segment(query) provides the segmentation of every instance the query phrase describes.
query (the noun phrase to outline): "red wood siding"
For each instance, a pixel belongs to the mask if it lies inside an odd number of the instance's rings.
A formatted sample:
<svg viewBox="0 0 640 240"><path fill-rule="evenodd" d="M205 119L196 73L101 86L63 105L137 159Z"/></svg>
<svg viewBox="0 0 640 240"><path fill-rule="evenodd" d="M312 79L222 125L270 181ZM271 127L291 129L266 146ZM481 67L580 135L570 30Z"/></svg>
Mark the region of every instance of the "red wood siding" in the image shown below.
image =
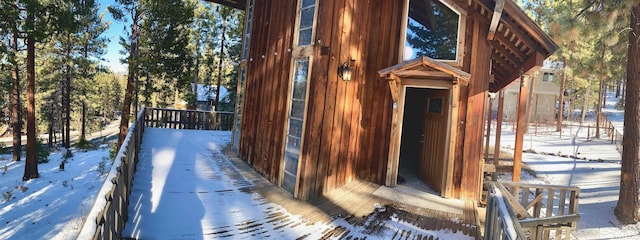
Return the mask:
<svg viewBox="0 0 640 240"><path fill-rule="evenodd" d="M309 103L303 152L299 198L310 199L341 186L357 176L378 183L382 183L385 175L390 130L391 104L390 94L385 82L378 78L377 70L396 64L400 24L401 2L396 2L379 0L366 2L353 0L320 1L316 30L316 43L311 74ZM337 75L338 66L350 58L354 73L351 82L343 82ZM382 21L395 18L396 20Z"/></svg>
<svg viewBox="0 0 640 240"><path fill-rule="evenodd" d="M377 71L397 64L401 27L404 20L402 14L402 1L374 0L321 0L317 6L317 15L310 75L304 138L301 152L297 198L304 200L314 198L343 185L356 177L378 183L383 184L386 177L389 145L391 130L392 100L387 81L378 77ZM290 85L293 42L297 2L290 0L255 1L248 62L245 98L240 147L240 156L273 183L279 182L287 114L288 89ZM489 80L489 72L491 57L491 43L487 41L488 23L479 15L471 13L466 22L463 70L472 76L469 85L460 87L459 121L452 126L458 128L453 174L453 195L457 197L475 199L479 196L480 188L484 109ZM351 82L344 82L337 75L337 66L350 59L354 60L351 64L354 71Z"/></svg>
<svg viewBox="0 0 640 240"><path fill-rule="evenodd" d="M454 164L453 192L455 197L465 199L471 199L478 200L480 195L481 189L480 184L483 170L481 166L483 137L484 129L483 125L485 118L485 108L490 76L491 47L489 41L486 40L488 33L487 23L477 18L469 17L467 21L465 55L465 65L463 69L471 74L471 78L468 86L461 88L460 99L459 118L461 121L458 125L458 134Z"/></svg>
<svg viewBox="0 0 640 240"><path fill-rule="evenodd" d="M382 184L385 177L390 130L391 98L386 82L378 78L377 71L397 63L399 37L401 22L402 2L379 0L368 1L348 0L319 0L309 86L309 93L304 140L301 152L299 189L298 198L310 199L341 186L357 176ZM295 1L281 0L277 1L256 1L251 39L246 86L246 96L242 125L240 156L271 181L277 183L279 178L286 116L286 109L292 57L291 53L296 7ZM343 82L337 75L337 66L353 58L352 66L354 70L351 82Z"/></svg>
<svg viewBox="0 0 640 240"><path fill-rule="evenodd" d="M244 109L241 131L240 156L268 179L273 182L277 182L280 174L280 161L282 157L283 138L286 115L285 109L290 76L292 39L295 17L295 1L255 1L254 12L251 33L251 45L249 50Z"/></svg>

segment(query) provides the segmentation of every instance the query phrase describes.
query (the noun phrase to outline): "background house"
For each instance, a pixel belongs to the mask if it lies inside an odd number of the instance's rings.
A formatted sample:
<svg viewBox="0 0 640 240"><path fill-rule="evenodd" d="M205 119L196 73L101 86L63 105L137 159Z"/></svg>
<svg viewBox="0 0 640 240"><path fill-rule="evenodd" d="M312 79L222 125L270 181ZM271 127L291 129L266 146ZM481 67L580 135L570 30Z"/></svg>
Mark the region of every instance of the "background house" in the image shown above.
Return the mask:
<svg viewBox="0 0 640 240"><path fill-rule="evenodd" d="M217 92L217 87L212 85L197 84L195 110L210 111L214 110L214 106ZM229 93L227 88L221 85L220 94L220 105L228 104L232 104L229 98ZM177 108L188 108L188 101L185 99L180 99L175 106ZM190 87L193 89L193 82Z"/></svg>
<svg viewBox="0 0 640 240"><path fill-rule="evenodd" d="M560 78L561 70L553 69L548 69L542 68L533 75L533 80L529 82L529 84L534 83L530 88L531 99L530 116L529 122L533 123L535 122L542 123L555 123L556 119L559 95L560 93ZM517 114L517 102L520 84L520 80L516 80L504 89L505 93L504 110L504 119L508 121L515 121ZM498 108L498 102L494 100L493 111L496 112Z"/></svg>
<svg viewBox="0 0 640 240"><path fill-rule="evenodd" d="M216 96L217 92L217 86L201 84L197 84L197 110L211 111L215 108L213 106L215 103ZM230 104L230 101L228 97L229 93L227 88L221 85L220 92L220 104Z"/></svg>

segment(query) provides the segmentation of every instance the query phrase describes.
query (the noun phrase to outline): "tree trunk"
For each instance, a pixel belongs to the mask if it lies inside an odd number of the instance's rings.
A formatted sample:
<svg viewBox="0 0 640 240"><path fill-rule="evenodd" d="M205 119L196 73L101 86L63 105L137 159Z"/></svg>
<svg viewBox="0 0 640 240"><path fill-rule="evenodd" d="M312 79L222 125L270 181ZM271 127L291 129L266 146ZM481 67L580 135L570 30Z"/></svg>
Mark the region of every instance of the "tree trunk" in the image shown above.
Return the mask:
<svg viewBox="0 0 640 240"><path fill-rule="evenodd" d="M639 114L640 86L639 62L640 55L638 43L640 30L640 22L638 18L640 15L640 3L636 6L632 7L630 19L630 25L632 30L629 34L629 38L627 68L627 79L624 118L623 152L622 154L619 199L614 212L620 222L625 224L630 223L636 223L640 221L640 214L638 210L640 206L640 202L638 196L638 180L639 176L638 165L639 143L638 139L640 134L638 130L640 126L639 122L640 118Z"/></svg>
<svg viewBox="0 0 640 240"><path fill-rule="evenodd" d="M26 61L27 75L27 135L26 158L25 170L23 177L23 181L25 181L39 177L37 157L36 151L37 151L36 131L35 100L35 39L32 32L27 37L27 57ZM32 14L28 12L27 21L27 25L34 23L34 18Z"/></svg>
<svg viewBox="0 0 640 240"><path fill-rule="evenodd" d="M13 132L12 159L12 161L21 161L21 155L22 145L21 141L22 133L21 135L22 127L21 107L20 98L20 83L19 66L16 60L14 58L14 66L12 70L12 113L11 117ZM18 50L18 34L17 30L14 30L13 37L13 43L12 50L15 58Z"/></svg>
<svg viewBox="0 0 640 240"><path fill-rule="evenodd" d="M600 138L600 125L601 111L605 97L606 88L604 83L605 81L605 77L606 76L602 75L600 77L598 95L598 102L596 106L596 131L595 138L598 139ZM604 60L605 49L604 47L600 47L600 56L601 62L603 58Z"/></svg>
<svg viewBox="0 0 640 240"><path fill-rule="evenodd" d="M129 62L127 82L124 100L123 99L122 112L120 126L120 132L119 136L118 145L120 148L128 133L129 119L131 112L131 106L133 95L135 81L135 77L137 69L137 59L136 57L138 53L137 45L138 31L138 18L133 20L132 24L131 45L129 51Z"/></svg>
<svg viewBox="0 0 640 240"><path fill-rule="evenodd" d="M581 109L581 116L580 123L581 125L584 124L585 118L586 118L587 106L588 95L590 95L589 92L588 88L583 96L583 101Z"/></svg>
<svg viewBox="0 0 640 240"><path fill-rule="evenodd" d="M61 101L60 110L58 116L58 122L60 129L60 139L62 142L63 147L65 145L66 133L66 125L64 121L65 117L64 116L65 112L64 109L64 98L66 89L65 88L63 83L61 83L60 88L60 98L59 100Z"/></svg>
<svg viewBox="0 0 640 240"><path fill-rule="evenodd" d="M63 142L66 149L69 150L70 146L70 124L71 114L70 116L71 110L70 98L71 86L71 67L70 63L71 59L71 47L67 45L66 54L66 58L68 62L66 65L65 74L66 72L64 88L65 88L63 99L64 109L65 115L65 138ZM68 36L67 41L71 42L70 36Z"/></svg>
<svg viewBox="0 0 640 240"><path fill-rule="evenodd" d="M600 138L600 126L601 110L603 105L603 101L605 92L604 81L604 76L601 76L600 79L598 102L596 108L596 129L595 138L598 139Z"/></svg>
<svg viewBox="0 0 640 240"><path fill-rule="evenodd" d="M559 96L559 103L557 119L557 123L556 132L562 132L563 117L564 109L564 101L565 81L565 73L566 63L564 58L563 57L562 64L563 62L563 67L561 75L561 80Z"/></svg>
<svg viewBox="0 0 640 240"><path fill-rule="evenodd" d="M48 141L47 143L48 149L52 150L53 149L54 139L53 129L55 123L54 118L53 101L50 101L49 108L49 121L47 133L48 133Z"/></svg>
<svg viewBox="0 0 640 240"><path fill-rule="evenodd" d="M81 131L80 138L79 136L80 141L82 141L86 140L86 105L85 101L82 101L82 118Z"/></svg>
<svg viewBox="0 0 640 240"><path fill-rule="evenodd" d="M616 85L615 89L616 93L616 98L619 98L621 95L621 90L622 78L620 78L616 80Z"/></svg>

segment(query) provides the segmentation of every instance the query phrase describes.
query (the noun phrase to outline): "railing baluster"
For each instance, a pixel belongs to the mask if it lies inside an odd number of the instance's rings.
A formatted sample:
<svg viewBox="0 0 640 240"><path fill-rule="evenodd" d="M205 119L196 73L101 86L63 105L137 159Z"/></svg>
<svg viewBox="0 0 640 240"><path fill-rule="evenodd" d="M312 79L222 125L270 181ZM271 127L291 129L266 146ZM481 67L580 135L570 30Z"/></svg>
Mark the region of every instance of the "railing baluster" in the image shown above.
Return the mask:
<svg viewBox="0 0 640 240"><path fill-rule="evenodd" d="M558 211L557 215L560 216L564 215L565 214L566 196L566 191L565 189L561 189L560 191L558 207Z"/></svg>
<svg viewBox="0 0 640 240"><path fill-rule="evenodd" d="M517 239L527 239L522 237L526 231L529 235L529 239L549 239L554 236L558 239L570 239L572 230L574 230L579 219L578 210L578 197L580 189L575 187L565 186L539 185L509 182L492 182L487 207L485 231L485 239L513 239L506 233L508 228L504 226L505 222L509 219L513 222L512 226L521 226ZM510 214L514 214L516 208L533 207L533 216L520 219L516 219L515 216L510 218L493 203L498 202L497 194L494 194L494 189L505 189L499 191L507 191L518 198L516 201L509 201L510 195L507 193L498 194L504 199L500 200L505 203ZM535 192L535 196L530 203L528 194ZM546 207L545 213L542 213L542 205ZM527 206L519 205L527 202ZM565 202L570 198L568 204ZM510 205L515 204L520 206Z"/></svg>

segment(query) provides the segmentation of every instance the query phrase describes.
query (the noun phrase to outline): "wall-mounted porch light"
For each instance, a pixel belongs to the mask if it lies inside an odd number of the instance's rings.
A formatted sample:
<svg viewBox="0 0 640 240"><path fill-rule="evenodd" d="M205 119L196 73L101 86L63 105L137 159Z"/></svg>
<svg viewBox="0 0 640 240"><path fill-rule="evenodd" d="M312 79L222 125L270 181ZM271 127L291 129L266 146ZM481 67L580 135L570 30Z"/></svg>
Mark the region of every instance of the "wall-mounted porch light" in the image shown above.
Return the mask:
<svg viewBox="0 0 640 240"><path fill-rule="evenodd" d="M348 82L351 80L352 74L352 69L350 66L350 61L348 61L338 66L338 76L344 81Z"/></svg>

